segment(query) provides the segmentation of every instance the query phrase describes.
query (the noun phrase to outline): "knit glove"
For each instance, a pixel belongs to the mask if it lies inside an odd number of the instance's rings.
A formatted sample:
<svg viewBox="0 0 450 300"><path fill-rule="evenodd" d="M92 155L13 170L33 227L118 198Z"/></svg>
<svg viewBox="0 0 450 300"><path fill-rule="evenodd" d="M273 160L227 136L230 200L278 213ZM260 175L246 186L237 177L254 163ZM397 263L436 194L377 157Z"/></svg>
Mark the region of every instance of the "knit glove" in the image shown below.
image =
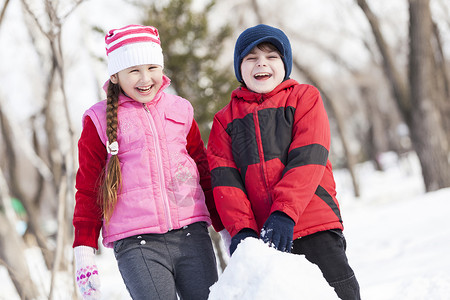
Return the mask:
<svg viewBox="0 0 450 300"><path fill-rule="evenodd" d="M219 232L219 233L224 244L225 249L226 249L229 256L230 256L230 249L231 241L231 237L229 233L226 229L224 229Z"/></svg>
<svg viewBox="0 0 450 300"><path fill-rule="evenodd" d="M257 233L253 230L248 228L245 228L240 231L234 236L231 239L230 247L229 248L230 252L230 256L233 254L237 247L240 242L245 239L249 237L258 238L258 237Z"/></svg>
<svg viewBox="0 0 450 300"><path fill-rule="evenodd" d="M262 228L260 236L264 243L268 243L272 247L283 252L291 252L293 241L293 231L295 223L288 215L280 211L274 211L268 218Z"/></svg>
<svg viewBox="0 0 450 300"><path fill-rule="evenodd" d="M86 246L78 246L74 248L74 252L76 268L76 279L79 290L84 300L97 300L101 299L100 286L100 281L97 267L94 260L95 252L94 248Z"/></svg>

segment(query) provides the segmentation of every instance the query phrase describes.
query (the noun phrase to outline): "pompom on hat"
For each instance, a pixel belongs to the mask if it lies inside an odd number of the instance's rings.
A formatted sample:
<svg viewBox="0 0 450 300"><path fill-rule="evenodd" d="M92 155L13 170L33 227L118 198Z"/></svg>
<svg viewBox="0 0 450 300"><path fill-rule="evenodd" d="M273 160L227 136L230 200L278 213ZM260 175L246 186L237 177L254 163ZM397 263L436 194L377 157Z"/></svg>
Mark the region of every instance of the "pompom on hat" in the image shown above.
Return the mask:
<svg viewBox="0 0 450 300"><path fill-rule="evenodd" d="M148 64L154 64L164 67L164 60L158 31L155 27L139 25L129 25L122 28L109 30L109 33L105 36L106 52L108 59L108 72L110 76L120 71L133 66Z"/></svg>
<svg viewBox="0 0 450 300"><path fill-rule="evenodd" d="M234 53L234 68L236 77L239 82L243 81L240 68L243 58L250 53L250 52L254 47L263 42L269 42L275 46L281 54L285 69L285 75L284 80L289 78L292 68L292 52L290 43L288 38L282 30L264 24L260 24L253 27L248 28L241 33L236 42Z"/></svg>

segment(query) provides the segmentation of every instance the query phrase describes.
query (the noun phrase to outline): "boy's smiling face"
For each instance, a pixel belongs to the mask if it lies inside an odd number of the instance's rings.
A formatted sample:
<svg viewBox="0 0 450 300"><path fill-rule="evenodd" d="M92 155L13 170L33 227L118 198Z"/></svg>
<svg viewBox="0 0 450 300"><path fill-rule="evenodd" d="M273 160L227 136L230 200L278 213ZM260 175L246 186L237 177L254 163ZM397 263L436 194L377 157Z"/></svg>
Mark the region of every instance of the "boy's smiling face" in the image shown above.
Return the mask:
<svg viewBox="0 0 450 300"><path fill-rule="evenodd" d="M285 72L284 64L280 54L278 51L269 49L269 47L262 47L262 50L256 45L248 55L243 58L241 65L241 71L242 77L248 89L261 94L270 92L284 80Z"/></svg>

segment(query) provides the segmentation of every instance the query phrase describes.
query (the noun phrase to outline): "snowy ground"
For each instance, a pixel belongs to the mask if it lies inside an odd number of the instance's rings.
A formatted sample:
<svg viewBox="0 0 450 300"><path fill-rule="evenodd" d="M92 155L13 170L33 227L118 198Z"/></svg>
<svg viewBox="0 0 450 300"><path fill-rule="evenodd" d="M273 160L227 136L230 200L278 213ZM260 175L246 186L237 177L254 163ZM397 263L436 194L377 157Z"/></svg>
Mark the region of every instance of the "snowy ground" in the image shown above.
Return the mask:
<svg viewBox="0 0 450 300"><path fill-rule="evenodd" d="M383 173L375 172L369 163L360 165L358 171L361 182L361 198L352 197L351 182L346 171L336 171L336 179L348 246L347 251L350 262L360 282L362 298L366 300L424 300L439 300L450 299L450 227L447 222L450 211L450 189L445 189L432 193L424 194L416 159L413 155L399 163L396 156L388 154L383 156L383 161L387 168ZM304 299L319 300L336 299L334 292L327 285L317 267L307 262L303 257L281 253L267 247L256 240L248 240L239 246L228 266L212 289L210 300L241 300ZM102 285L103 299L130 299L122 281L111 250L103 249L102 254L98 256ZM18 299L3 266L0 270L0 299ZM71 282L66 278L60 286L62 300ZM34 270L40 270L35 258Z"/></svg>

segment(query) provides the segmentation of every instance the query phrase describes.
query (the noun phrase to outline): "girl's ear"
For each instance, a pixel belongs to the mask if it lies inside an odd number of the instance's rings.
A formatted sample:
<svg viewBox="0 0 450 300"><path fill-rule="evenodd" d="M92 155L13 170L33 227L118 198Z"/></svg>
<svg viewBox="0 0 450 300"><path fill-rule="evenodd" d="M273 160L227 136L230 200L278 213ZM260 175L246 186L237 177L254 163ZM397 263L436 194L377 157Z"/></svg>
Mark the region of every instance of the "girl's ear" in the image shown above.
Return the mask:
<svg viewBox="0 0 450 300"><path fill-rule="evenodd" d="M114 84L118 84L118 78L117 73L110 76L110 81Z"/></svg>

